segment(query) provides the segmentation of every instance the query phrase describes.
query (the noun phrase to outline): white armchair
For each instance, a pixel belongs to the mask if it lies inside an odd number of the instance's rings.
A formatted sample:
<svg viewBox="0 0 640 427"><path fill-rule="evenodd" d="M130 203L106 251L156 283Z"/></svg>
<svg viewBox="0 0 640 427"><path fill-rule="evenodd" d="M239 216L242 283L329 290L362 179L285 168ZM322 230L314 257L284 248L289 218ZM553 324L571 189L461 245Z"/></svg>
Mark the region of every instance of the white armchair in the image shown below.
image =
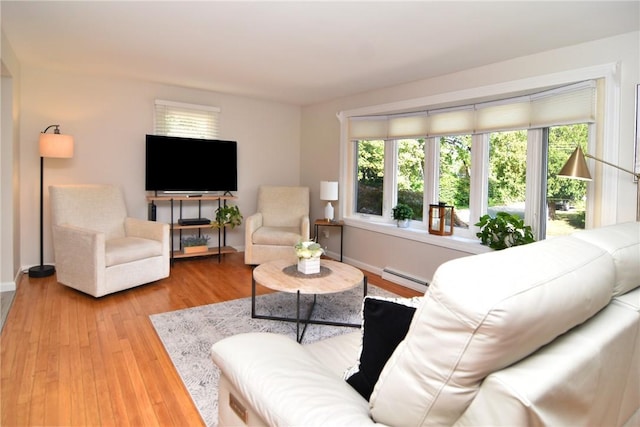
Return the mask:
<svg viewBox="0 0 640 427"><path fill-rule="evenodd" d="M169 226L167 224L128 217L122 192L118 187L109 185L66 185L50 187L50 196L54 252L58 282L93 296L98 297L168 277L170 272Z"/></svg>
<svg viewBox="0 0 640 427"><path fill-rule="evenodd" d="M294 247L298 242L309 240L310 227L309 216L309 187L285 187L261 186L258 191L257 212L245 219L245 264L256 265L276 259L290 259L293 263L296 259Z"/></svg>

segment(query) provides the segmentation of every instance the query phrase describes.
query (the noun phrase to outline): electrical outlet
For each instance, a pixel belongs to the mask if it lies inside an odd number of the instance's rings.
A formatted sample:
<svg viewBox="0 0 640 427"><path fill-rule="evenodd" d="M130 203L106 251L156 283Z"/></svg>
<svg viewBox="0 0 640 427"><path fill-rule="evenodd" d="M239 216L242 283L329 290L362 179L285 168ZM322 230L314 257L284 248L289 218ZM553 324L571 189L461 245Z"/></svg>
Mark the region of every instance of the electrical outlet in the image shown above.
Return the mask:
<svg viewBox="0 0 640 427"><path fill-rule="evenodd" d="M327 230L323 230L323 234L324 238L327 238L328 240L329 236L329 231Z"/></svg>

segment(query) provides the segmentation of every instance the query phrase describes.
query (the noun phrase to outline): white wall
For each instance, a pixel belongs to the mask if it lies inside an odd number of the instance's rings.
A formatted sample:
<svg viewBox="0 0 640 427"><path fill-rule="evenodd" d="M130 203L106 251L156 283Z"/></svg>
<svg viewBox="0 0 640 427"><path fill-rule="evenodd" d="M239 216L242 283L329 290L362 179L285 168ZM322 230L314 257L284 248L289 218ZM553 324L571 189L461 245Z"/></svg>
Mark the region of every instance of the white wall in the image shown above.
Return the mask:
<svg viewBox="0 0 640 427"><path fill-rule="evenodd" d="M110 183L123 187L129 212L134 217L147 218L147 208L144 187L145 134L153 132L153 108L155 99L161 99L221 107L221 139L238 140L238 178L237 205L245 216L255 212L257 188L260 184L299 185L300 175L300 107L210 92L137 81L77 74L56 70L46 70L22 65L22 108L20 148L21 163L20 190L22 251L21 258L24 267L39 264L39 169L38 136L49 124L60 124L61 132L74 136L75 151L73 159L45 159L44 175L45 181L45 263L53 263L48 205L48 186L52 184L83 183ZM242 249L244 242L244 226L228 232L226 244ZM216 167L194 153L193 160L194 167ZM167 204L158 207L159 220L169 220ZM202 215L213 218L213 206L210 211Z"/></svg>
<svg viewBox="0 0 640 427"><path fill-rule="evenodd" d="M13 50L3 32L1 38L2 48L1 69L2 79L0 91L1 97L0 113L1 117L0 172L0 291L14 290L19 276L20 266L18 254L20 247L20 230L18 175L20 169L19 162L19 135L20 93L19 89L20 77L20 66Z"/></svg>
<svg viewBox="0 0 640 427"><path fill-rule="evenodd" d="M335 114L341 111L395 102L493 85L518 80L618 62L621 68L620 121L612 125L619 129L619 139L604 144L618 144L618 164L629 169L633 168L635 87L640 81L639 59L640 45L640 32L628 34L529 56L453 74L382 89L302 108L302 184L311 187L313 217L322 218L322 209L319 199L319 181L327 179L335 180L339 179L340 145L340 125ZM430 280L436 267L445 260L466 255L465 253L400 238L347 227L345 231L344 255L349 261L378 272L386 266L394 267L401 271ZM630 174L618 174L616 222L631 221L635 219L636 186ZM330 253L338 250L337 236L334 232L328 241Z"/></svg>

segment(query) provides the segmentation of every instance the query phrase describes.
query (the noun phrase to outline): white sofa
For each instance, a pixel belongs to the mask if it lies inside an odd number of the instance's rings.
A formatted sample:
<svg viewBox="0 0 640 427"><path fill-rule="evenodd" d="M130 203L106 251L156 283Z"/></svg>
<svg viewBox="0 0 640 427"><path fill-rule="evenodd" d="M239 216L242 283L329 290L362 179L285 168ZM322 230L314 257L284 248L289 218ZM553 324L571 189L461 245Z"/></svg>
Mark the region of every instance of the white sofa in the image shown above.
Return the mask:
<svg viewBox="0 0 640 427"><path fill-rule="evenodd" d="M343 379L343 372L357 361L361 333L350 333L305 346L280 335L262 333L231 336L212 345L212 358L222 371L219 398L219 424L224 425L335 426L358 425L425 426L431 425L488 426L506 425L601 426L640 425L640 223L628 223L576 233L515 248L452 260L439 267L412 320L408 332L384 366L368 402Z"/></svg>

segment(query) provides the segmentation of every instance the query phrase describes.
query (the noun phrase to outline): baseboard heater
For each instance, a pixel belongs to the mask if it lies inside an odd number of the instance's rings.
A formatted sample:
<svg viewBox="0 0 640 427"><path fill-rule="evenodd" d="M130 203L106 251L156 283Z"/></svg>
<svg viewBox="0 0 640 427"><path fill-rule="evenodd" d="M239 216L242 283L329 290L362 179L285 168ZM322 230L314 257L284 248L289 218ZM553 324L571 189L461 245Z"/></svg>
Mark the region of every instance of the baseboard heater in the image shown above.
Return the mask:
<svg viewBox="0 0 640 427"><path fill-rule="evenodd" d="M385 267L383 270L382 278L409 288L419 291L424 292L430 284L425 280L412 276L407 273L401 272L397 270L393 269L389 267Z"/></svg>

